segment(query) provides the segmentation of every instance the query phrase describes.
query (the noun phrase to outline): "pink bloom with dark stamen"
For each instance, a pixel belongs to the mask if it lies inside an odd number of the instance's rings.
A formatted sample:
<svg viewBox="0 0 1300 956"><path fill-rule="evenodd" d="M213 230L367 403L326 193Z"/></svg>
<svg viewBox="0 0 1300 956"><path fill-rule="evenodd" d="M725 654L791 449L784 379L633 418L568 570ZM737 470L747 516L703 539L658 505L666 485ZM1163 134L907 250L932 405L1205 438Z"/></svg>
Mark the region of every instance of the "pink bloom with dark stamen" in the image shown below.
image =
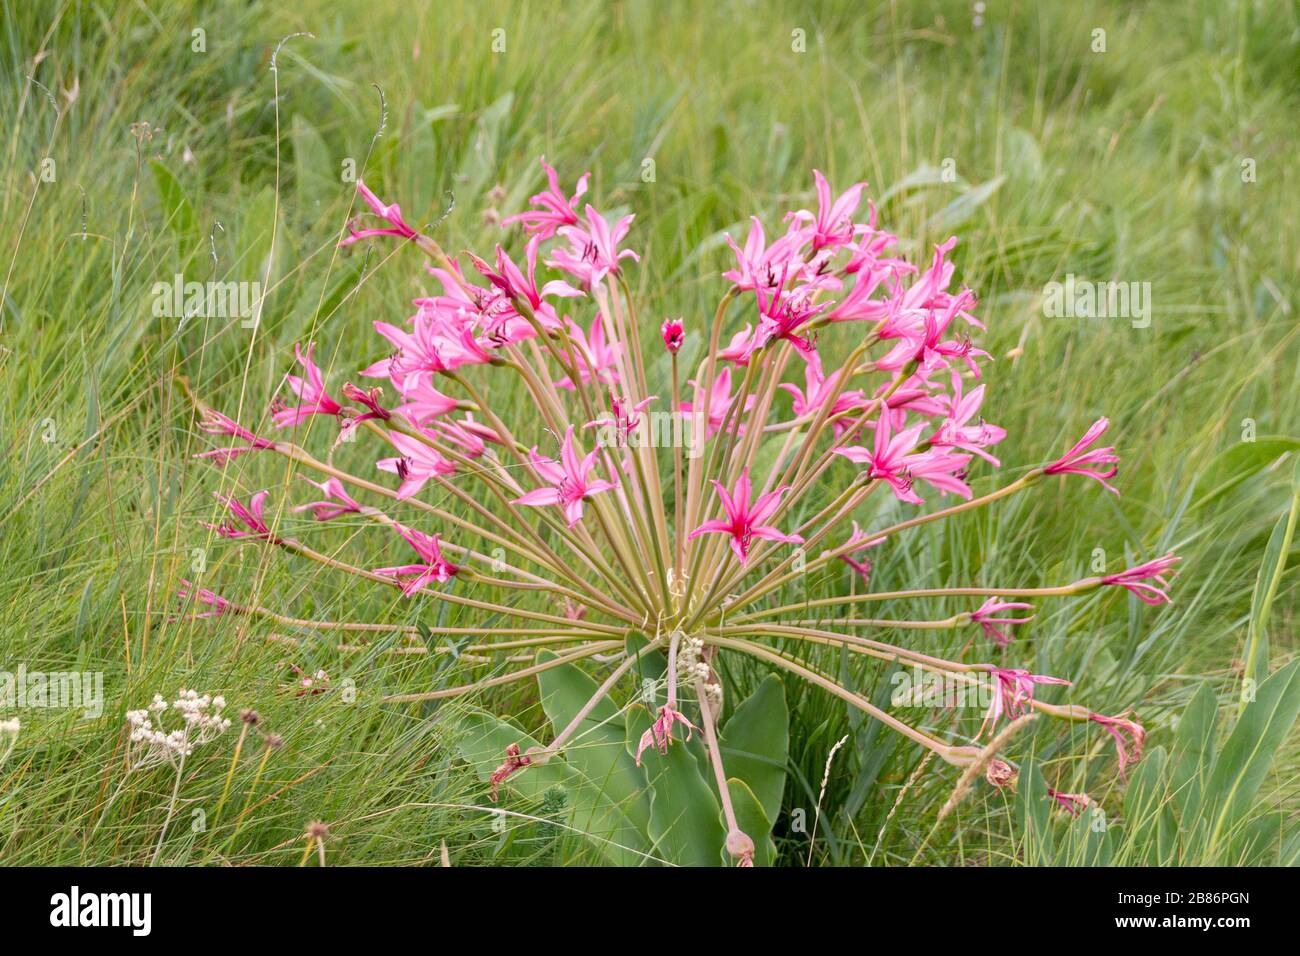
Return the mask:
<svg viewBox="0 0 1300 956"><path fill-rule="evenodd" d="M407 596L411 596L424 588L432 582L444 583L459 572L459 568L443 557L438 535L428 535L395 522L393 527L410 545L425 563L421 564L412 564L376 569L375 574L395 577L401 584L401 590Z"/></svg>
<svg viewBox="0 0 1300 956"><path fill-rule="evenodd" d="M361 180L357 180L357 191L375 216L390 224L388 228L369 228L357 229L353 224L349 224L349 235L340 242L339 246L346 246L365 238L384 235L396 236L405 239L415 238L418 234L403 220L399 204L385 205Z"/></svg>
<svg viewBox="0 0 1300 956"><path fill-rule="evenodd" d="M1109 717L1092 712L1088 719L1103 726L1115 741L1118 759L1118 766L1121 777L1125 777L1127 767L1141 761L1145 738L1145 729L1137 721L1124 717Z"/></svg>
<svg viewBox="0 0 1300 956"><path fill-rule="evenodd" d="M680 723L687 728L687 741L691 740L692 730L699 730L681 713L669 705L660 707L657 718L652 725L640 738L635 758L636 765L640 766L642 752L652 745L662 754L666 754L669 746L674 740L672 729L674 723Z"/></svg>
<svg viewBox="0 0 1300 956"><path fill-rule="evenodd" d="M591 477L599 452L595 449L580 460L574 444L574 427L569 425L562 443L560 460L542 457L535 446L528 455L535 471L550 486L532 490L511 503L537 507L557 505L564 511L569 527L574 527L583 516L585 499L616 487L612 481Z"/></svg>
<svg viewBox="0 0 1300 956"><path fill-rule="evenodd" d="M933 449L919 453L912 453L925 427L924 423L913 426L893 435L888 416L883 416L877 423L872 451L858 445L835 448L833 452L857 464L867 465L867 478L886 481L898 499L914 504L922 504L923 500L913 489L915 479L919 478L944 491L950 491L968 499L972 496L970 489L958 476L970 461L970 456L947 454Z"/></svg>
<svg viewBox="0 0 1300 956"><path fill-rule="evenodd" d="M1032 609L1033 605L1022 602L1004 602L995 597L990 597L975 611L971 613L971 621L982 626L986 637L998 646L1005 647L1013 641L1005 625L1009 625L1026 623L1034 619L1033 615L1026 617L996 617L995 615L1014 609Z"/></svg>
<svg viewBox="0 0 1300 956"><path fill-rule="evenodd" d="M570 249L553 249L548 264L575 277L585 289L590 289L606 276L620 271L620 261L627 257L639 261L639 255L631 250L619 250L618 245L627 234L634 215L623 216L612 226L588 203L585 207L586 229L576 226L561 227L558 231L570 244Z"/></svg>
<svg viewBox="0 0 1300 956"><path fill-rule="evenodd" d="M318 488L326 495L326 499L297 506L292 509L295 513L311 509L317 521L326 521L340 516L344 514L361 512L362 506L349 495L339 478L330 477L321 483L302 476L309 483Z"/></svg>
<svg viewBox="0 0 1300 956"><path fill-rule="evenodd" d="M378 460L376 464L379 469L397 474L402 482L396 494L397 500L403 500L417 493L432 477L452 474L455 470L455 465L436 450L418 439L394 431L388 433L388 438L397 450L401 453L401 457Z"/></svg>
<svg viewBox="0 0 1300 956"><path fill-rule="evenodd" d="M1173 603L1165 589L1170 586L1164 576L1181 558L1171 553L1161 557L1115 574L1102 577L1101 583L1107 585L1118 585L1125 588L1146 604L1156 606L1165 603ZM1159 585L1146 583L1153 580Z"/></svg>
<svg viewBox="0 0 1300 956"><path fill-rule="evenodd" d="M959 448L980 456L996 467L1000 466L1000 460L983 450L985 447L999 443L1006 437L1006 431L1000 427L986 423L981 418L976 426L968 423L977 414L983 401L985 386L981 385L964 396L961 376L955 370L952 375L953 394L946 399L950 411L930 440L931 446Z"/></svg>
<svg viewBox="0 0 1300 956"><path fill-rule="evenodd" d="M723 506L726 518L708 520L688 534L687 539L691 540L705 533L721 533L731 535L730 547L742 566L747 562L752 542L754 538L787 543L801 543L804 539L796 534L784 534L779 529L765 524L779 506L782 497L790 486L782 486L760 497L751 504L752 487L747 467L737 480L734 492L730 492L717 480L712 481Z"/></svg>
<svg viewBox="0 0 1300 956"><path fill-rule="evenodd" d="M502 222L503 227L520 221L528 233L547 239L553 236L561 226L575 226L579 221L577 213L577 202L587 191L590 173L585 173L578 179L573 196L567 199L560 188L556 170L547 164L544 155L539 161L546 174L548 185L546 190L530 197L529 203L541 208L506 217Z"/></svg>
<svg viewBox="0 0 1300 956"><path fill-rule="evenodd" d="M666 348L670 353L675 354L679 351L684 341L684 327L682 319L666 319L661 327L661 333Z"/></svg>
<svg viewBox="0 0 1300 956"><path fill-rule="evenodd" d="M264 518L265 501L270 492L264 490L254 494L246 506L233 496L226 496L214 492L214 497L224 505L243 527L233 521L218 525L203 523L206 527L223 537L234 538L252 537L273 542L277 540L273 535Z"/></svg>
<svg viewBox="0 0 1300 956"><path fill-rule="evenodd" d="M1061 458L1044 468L1044 473L1048 475L1061 474L1079 474L1096 480L1106 489L1118 497L1120 492L1105 480L1114 477L1119 470L1114 466L1105 470L1085 466L1113 465L1121 461L1112 446L1088 450L1109 427L1108 418L1102 417L1097 420L1074 446Z"/></svg>
<svg viewBox="0 0 1300 956"><path fill-rule="evenodd" d="M293 426L309 416L319 414L337 416L343 411L342 406L329 396L325 390L321 371L311 358L314 345L309 344L305 355L296 343L294 352L298 362L303 366L305 377L286 375L286 381L293 392L300 399L300 404L292 408L284 407L274 413L273 422L277 428Z"/></svg>
<svg viewBox="0 0 1300 956"><path fill-rule="evenodd" d="M792 219L813 222L812 247L815 251L822 248L846 245L852 241L859 230L852 220L866 183L857 183L833 200L829 183L820 171L813 170L818 200L818 211L815 216L805 209L791 214Z"/></svg>
<svg viewBox="0 0 1300 956"><path fill-rule="evenodd" d="M1035 675L1024 669L1009 669L993 667L988 670L997 682L989 708L985 715L985 725L995 724L999 717L1005 714L1010 720L1019 717L1033 700L1034 686L1038 684L1052 684L1069 686L1071 682L1067 680L1043 675Z"/></svg>
<svg viewBox="0 0 1300 956"><path fill-rule="evenodd" d="M725 238L735 256L738 268L723 273L723 278L733 283L738 291L749 291L761 288L771 290L783 282L792 269L796 275L802 273L803 263L798 254L800 249L810 236L810 230L792 223L786 234L767 247L763 224L755 217L751 217L752 224L743 249L727 234Z"/></svg>

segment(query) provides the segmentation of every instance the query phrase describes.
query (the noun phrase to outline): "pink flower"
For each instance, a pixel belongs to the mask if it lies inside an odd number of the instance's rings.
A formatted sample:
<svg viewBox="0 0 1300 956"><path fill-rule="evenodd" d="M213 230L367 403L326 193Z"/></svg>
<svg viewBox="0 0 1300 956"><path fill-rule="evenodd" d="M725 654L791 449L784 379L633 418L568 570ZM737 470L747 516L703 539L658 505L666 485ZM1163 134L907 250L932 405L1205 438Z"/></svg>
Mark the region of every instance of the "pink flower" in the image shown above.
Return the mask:
<svg viewBox="0 0 1300 956"><path fill-rule="evenodd" d="M805 359L814 349L814 341L806 335L800 335L798 331L827 306L814 303L813 295L816 290L811 286L804 286L788 292L779 288L773 293L760 288L755 290L760 312L759 322L752 337L747 344L744 356L746 362L755 353L775 340L784 339L790 342Z"/></svg>
<svg viewBox="0 0 1300 956"><path fill-rule="evenodd" d="M861 576L864 584L869 584L872 567L871 562L866 557L858 558L853 556L859 552L883 543L884 538L870 539L866 533L862 530L858 522L853 520L853 531L848 540L840 548L852 545L852 549L840 555L841 560ZM825 551L821 553L823 557L832 552Z"/></svg>
<svg viewBox="0 0 1300 956"><path fill-rule="evenodd" d="M326 495L326 500L314 502L294 507L292 511L297 512L311 510L318 521L330 520L344 514L361 512L362 506L349 495L339 479L331 477L319 483L302 476L309 483L318 488Z"/></svg>
<svg viewBox="0 0 1300 956"><path fill-rule="evenodd" d="M763 226L757 217L751 217L751 227L743 251L728 234L724 237L736 258L738 269L724 272L723 277L734 284L738 291L749 291L761 288L770 290L783 283L790 269L798 276L804 264L798 256L800 248L808 238L808 231L793 223L785 235L767 247Z"/></svg>
<svg viewBox="0 0 1300 956"><path fill-rule="evenodd" d="M1009 669L990 667L989 672L993 675L997 682L989 708L985 715L985 724L994 724L1003 714L1012 719L1020 716L1033 699L1034 685L1043 684L1071 685L1068 680L1042 675L1035 675L1024 669Z"/></svg>
<svg viewBox="0 0 1300 956"><path fill-rule="evenodd" d="M542 239L541 235L533 235L526 245L526 277L499 244L496 248L496 270L492 269L485 261L470 253L470 257L478 271L497 288L512 298L525 301L535 313L543 307L543 297L550 295L565 297L581 297L584 293L562 280L552 280L539 289L537 285L536 270L539 245Z"/></svg>
<svg viewBox="0 0 1300 956"><path fill-rule="evenodd" d="M1145 730L1137 721L1123 717L1109 717L1092 712L1088 719L1102 725L1115 741L1118 759L1118 765L1121 777L1125 776L1127 767L1141 761L1145 738Z"/></svg>
<svg viewBox="0 0 1300 956"><path fill-rule="evenodd" d="M388 432L388 439L403 456L379 460L376 464L379 469L397 474L402 482L396 496L399 501L418 493L431 477L450 474L455 471L455 465L433 448L419 440L399 432Z"/></svg>
<svg viewBox="0 0 1300 956"><path fill-rule="evenodd" d="M417 234L403 219L398 204L385 205L361 180L357 180L357 191L375 216L389 223L389 228L370 228L358 230L353 224L349 224L349 235L340 242L339 246L346 246L368 237L384 235L391 235L406 239L416 238Z"/></svg>
<svg viewBox="0 0 1300 956"><path fill-rule="evenodd" d="M506 749L506 757L502 764L490 775L491 797L493 803L497 801L500 784L513 774L531 764L531 758L526 755L521 755L520 749L517 743L509 745Z"/></svg>
<svg viewBox="0 0 1300 956"><path fill-rule="evenodd" d="M731 368L725 368L716 373L708 407L707 437L710 437L721 428L725 421L732 401L731 388ZM687 383L696 387L695 402L681 402L679 411L689 413L703 412L703 401L698 384L693 379ZM744 412L748 412L756 399L752 394L746 400ZM737 435L744 435L743 421L737 421ZM738 417L743 420L743 415Z"/></svg>
<svg viewBox="0 0 1300 956"><path fill-rule="evenodd" d="M1112 446L1090 450L1086 450L1107 430L1109 423L1107 418L1102 417L1095 422L1082 437L1063 457L1044 468L1044 473L1048 475L1061 474L1080 474L1096 480L1107 490L1119 497L1119 491L1105 480L1116 476L1118 469L1114 467L1104 470L1097 469L1091 470L1082 466L1112 465L1120 461Z"/></svg>
<svg viewBox="0 0 1300 956"><path fill-rule="evenodd" d="M814 176L819 206L815 216L805 209L790 215L795 219L814 222L812 245L814 251L826 247L846 245L852 241L859 228L854 225L852 217L860 201L861 193L867 184L858 182L832 201L830 186L822 173L814 169Z"/></svg>
<svg viewBox="0 0 1300 956"><path fill-rule="evenodd" d="M775 511L789 486L782 486L760 497L750 505L752 489L747 467L737 480L734 493L730 493L718 480L712 481L724 508L725 519L709 519L688 534L687 539L691 540L705 533L723 533L731 536L730 547L742 566L747 562L751 543L754 538L791 543L802 543L803 538L797 534L788 535L765 523Z"/></svg>
<svg viewBox="0 0 1300 956"><path fill-rule="evenodd" d="M560 189L556 170L549 165L542 156L540 163L546 174L548 185L546 190L530 197L529 203L542 208L531 210L505 218L502 222L503 226L522 221L526 231L543 239L551 238L561 226L574 226L579 222L576 203L587 191L590 173L584 173L577 182L575 192L571 198L566 198Z"/></svg>
<svg viewBox="0 0 1300 956"><path fill-rule="evenodd" d="M783 383L778 386L792 396L792 413L797 419L813 414L829 401L839 383L843 370L838 368L828 377L824 374L820 355L815 350L806 356L805 373L805 390L801 391L794 383ZM865 407L870 404L861 390L842 390L827 412L828 416L834 416ZM831 424L837 437L850 423L843 418L839 418Z"/></svg>
<svg viewBox="0 0 1300 956"><path fill-rule="evenodd" d="M1025 624L1033 619L1033 615L1021 618L1004 617L1000 618L994 615L1013 609L1033 609L1031 604L1020 602L1004 602L995 597L990 597L975 611L971 613L971 621L980 625L983 629L986 637L996 645L1004 647L1010 644L1012 640L1006 629L999 625Z"/></svg>
<svg viewBox="0 0 1300 956"><path fill-rule="evenodd" d="M252 496L247 507L233 496L226 496L214 492L214 497L223 504L244 528L232 521L219 525L204 523L206 527L223 537L234 538L254 537L275 543L278 541L272 533L264 518L265 501L269 493L265 490L256 493Z"/></svg>
<svg viewBox="0 0 1300 956"><path fill-rule="evenodd" d="M661 327L661 332L666 349L672 354L676 354L680 349L684 341L684 327L682 319L666 319Z"/></svg>
<svg viewBox="0 0 1300 956"><path fill-rule="evenodd" d="M195 455L196 458L214 458L223 466L241 455L256 450L273 448L275 443L259 437L224 414L211 408L204 408L199 427L206 432L213 434L221 434L238 438L249 443L249 447L239 446L213 449Z"/></svg>
<svg viewBox="0 0 1300 956"><path fill-rule="evenodd" d="M626 235L634 216L629 214L611 226L589 203L585 207L586 230L575 226L561 227L558 231L570 243L570 249L555 249L547 264L576 277L585 288L590 289L607 275L619 272L619 262L626 257L639 262L638 254L630 250L618 250L618 245Z"/></svg>
<svg viewBox="0 0 1300 956"><path fill-rule="evenodd" d="M1107 585L1118 585L1127 589L1147 605L1155 606L1165 603L1173 603L1165 590L1169 585L1164 576L1181 558L1171 553L1164 556L1115 574L1102 577L1101 583ZM1146 583L1149 579L1156 581L1160 586Z"/></svg>
<svg viewBox="0 0 1300 956"><path fill-rule="evenodd" d="M867 476L873 480L882 480L889 484L898 499L915 504L924 503L912 488L916 478L925 480L940 490L953 492L964 498L970 499L971 491L957 475L969 462L971 456L946 454L933 450L920 453L911 453L916 446L925 427L923 423L908 428L891 437L891 430L888 416L881 416L875 431L873 451L857 445L833 449L834 453L868 467Z"/></svg>
<svg viewBox="0 0 1300 956"><path fill-rule="evenodd" d="M394 529L404 538L423 560L425 564L412 564L376 569L376 574L409 579L401 583L401 591L409 597L424 588L432 582L444 583L459 572L459 568L447 560L442 554L438 535L431 536L394 522Z"/></svg>
<svg viewBox="0 0 1300 956"><path fill-rule="evenodd" d="M212 608L212 610L202 612L192 615L196 618L208 618L221 616L231 610L233 606L231 602L212 591L201 587L196 588L194 584L186 579L181 579L181 587L177 589L177 596L184 600L193 599Z"/></svg>
<svg viewBox="0 0 1300 956"><path fill-rule="evenodd" d="M1092 803L1091 799L1085 794L1076 794L1064 793L1048 788L1047 792L1050 798L1054 799L1062 809L1077 817L1081 811Z"/></svg>
<svg viewBox="0 0 1300 956"><path fill-rule="evenodd" d="M585 333L578 324L566 318L567 334L573 347L565 354L569 364L575 367L582 383L587 384L593 379L605 385L617 385L619 380L617 365L623 346L616 340L611 342L606 338L602 314L597 314L592 321L590 334ZM558 388L571 389L575 387L569 376L555 382Z"/></svg>
<svg viewBox="0 0 1300 956"><path fill-rule="evenodd" d="M980 419L978 425L967 424L977 413L983 402L985 386L981 385L963 397L961 377L955 370L952 374L953 395L948 399L949 413L930 440L931 447L950 447L963 449L984 458L996 467L1000 466L1000 460L983 450L987 446L999 443L1006 437L1006 431L997 426L989 424Z"/></svg>
<svg viewBox="0 0 1300 956"><path fill-rule="evenodd" d="M653 744L661 754L666 754L669 746L674 740L672 730L674 723L682 723L687 729L686 741L691 739L691 732L698 729L681 713L668 704L659 709L658 716L650 728L640 738L635 758L636 765L640 766L642 752Z"/></svg>
<svg viewBox="0 0 1300 956"><path fill-rule="evenodd" d="M430 382L416 379L403 396L406 401L392 410L406 416L418 426L422 426L430 420L457 408L457 401L437 390Z"/></svg>
<svg viewBox="0 0 1300 956"><path fill-rule="evenodd" d="M299 345L295 344L295 355L305 372L305 378L286 374L286 380L290 388L299 399L301 404L293 408L284 407L274 413L273 418L276 427L281 428L292 426L312 415L320 414L338 416L343 408L325 392L321 371L311 358L314 345L310 344L304 356Z"/></svg>
<svg viewBox="0 0 1300 956"><path fill-rule="evenodd" d="M372 419L388 420L391 416L391 412L380 404L380 398L382 394L382 388L374 387L364 390L348 382L343 386L342 393L348 400L357 402L367 408L367 412L349 420L354 425L362 421Z"/></svg>
<svg viewBox="0 0 1300 956"><path fill-rule="evenodd" d="M516 499L512 503L533 506L559 505L564 512L571 528L583 517L585 499L615 487L613 482L591 477L599 452L595 449L580 461L574 445L574 427L570 424L563 439L560 461L539 456L536 446L531 450L529 456L535 471L544 481L551 482L550 486L533 490Z"/></svg>

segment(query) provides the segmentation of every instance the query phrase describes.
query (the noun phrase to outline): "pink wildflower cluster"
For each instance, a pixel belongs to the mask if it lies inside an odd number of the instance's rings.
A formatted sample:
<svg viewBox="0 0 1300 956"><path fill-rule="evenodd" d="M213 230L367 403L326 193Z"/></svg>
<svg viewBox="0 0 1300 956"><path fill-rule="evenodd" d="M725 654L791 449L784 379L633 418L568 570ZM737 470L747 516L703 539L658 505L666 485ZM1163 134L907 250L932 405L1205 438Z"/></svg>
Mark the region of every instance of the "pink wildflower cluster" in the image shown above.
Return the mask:
<svg viewBox="0 0 1300 956"><path fill-rule="evenodd" d="M1036 690L1069 687L1069 680L993 663L954 661L857 635L857 605L887 599L904 608L909 597L948 597L966 608L941 620L871 618L885 630L976 628L1000 657L1011 651L1015 629L1033 621L1035 603L1115 586L1152 605L1167 603L1172 554L1122 571L1054 587L958 586L873 592L867 548L886 551L913 528L1025 492L1049 475L1090 477L1115 495L1116 450L1096 446L1110 423L1100 417L1063 456L977 497L975 484L989 481L1007 432L984 419L986 352L975 345L977 298L957 281L955 236L935 245L920 265L903 258L897 237L882 228L860 182L838 193L814 171L814 204L790 212L775 231L754 217L741 244L730 237L724 290L713 317L641 317L625 273L640 257L626 246L634 216L606 216L587 201L589 174L569 189L543 160L545 185L526 210L502 220L510 236L487 254L450 256L363 183L357 189L369 215L350 224L341 244L397 240L424 257L432 288L412 301L406 320L375 319L376 346L355 374L375 384L331 384L311 345L299 348L269 417L273 428L306 436L318 421L335 421L337 438L324 461L290 440L271 440L208 408L201 427L235 443L200 454L223 467L256 451L290 459L324 496L293 508L318 520L372 524L415 560L369 570L285 536L267 514L268 492L219 498L230 515L209 528L223 537L256 539L417 599L447 602L512 624L511 638L563 651L521 670L518 679L580 659L629 660L626 639L639 632L669 651L669 695L636 752L672 746L674 725L698 730L675 693L679 666L698 695L721 700L717 655L749 656L802 677L817 676L791 648L840 644L848 651L951 675L986 674L996 687L986 726L1030 712L1098 724L1115 739L1121 772L1140 757L1145 731L1134 721L1037 699ZM957 766L970 766L981 750L913 727L833 681L817 677L816 683ZM781 603L813 571L841 567L864 586L845 598ZM861 526L872 494L922 509L894 526ZM538 760L513 745L490 780L493 790ZM216 613L274 613L235 605L187 582L185 591ZM445 698L516 677L495 676L394 700ZM728 819L728 846L741 862L752 862L752 842ZM988 779L1006 783L1015 769L998 759ZM712 706L698 706L707 741L713 739ZM809 604L827 606L827 617L801 621ZM382 450L363 453L362 434ZM563 750L563 733L546 750Z"/></svg>

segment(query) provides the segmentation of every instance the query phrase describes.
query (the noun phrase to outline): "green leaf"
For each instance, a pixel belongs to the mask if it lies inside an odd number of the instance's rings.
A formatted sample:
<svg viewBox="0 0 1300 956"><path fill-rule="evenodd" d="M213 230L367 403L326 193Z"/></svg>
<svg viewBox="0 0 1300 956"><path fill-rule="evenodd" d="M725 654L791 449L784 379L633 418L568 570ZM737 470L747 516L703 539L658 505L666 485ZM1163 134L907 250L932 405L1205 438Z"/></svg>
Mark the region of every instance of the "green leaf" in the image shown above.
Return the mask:
<svg viewBox="0 0 1300 956"><path fill-rule="evenodd" d="M165 222L175 236L180 260L184 262L193 254L200 241L198 222L192 205L175 175L159 160L154 159L150 163L158 190Z"/></svg>
<svg viewBox="0 0 1300 956"><path fill-rule="evenodd" d="M635 866L644 861L639 833L624 814L608 800L579 773L560 758L553 758L546 763L532 765L508 777L502 786L532 801L540 801L548 790L559 786L566 794L567 824L588 837L602 854L613 864ZM461 755L474 769L480 780L487 782L503 760L508 746L518 744L522 753L540 744L536 740L515 726L485 712L470 712L460 723L462 734L456 744Z"/></svg>
<svg viewBox="0 0 1300 956"><path fill-rule="evenodd" d="M602 792L606 799L618 807L641 832L647 832L650 813L649 793L644 769L637 767L633 758L625 749L625 722L616 705L606 695L592 709L565 745L564 758L571 767ZM557 736L598 691L597 683L573 663L540 672L537 676L542 706ZM554 659L557 655L547 649L538 653L539 662Z"/></svg>
<svg viewBox="0 0 1300 956"><path fill-rule="evenodd" d="M1006 179L1006 175L1000 175L964 192L927 221L926 230L946 235L964 223L997 192Z"/></svg>
<svg viewBox="0 0 1300 956"><path fill-rule="evenodd" d="M1026 865L1046 865L1053 861L1053 836L1050 826L1050 816L1053 802L1047 792L1047 786L1041 775L1035 758L1031 756L1022 761L1016 799L1013 806L1013 820L1021 839L1021 849Z"/></svg>
<svg viewBox="0 0 1300 956"><path fill-rule="evenodd" d="M1193 507L1202 506L1222 496L1242 482L1266 468L1284 454L1300 449L1300 439L1281 436L1259 437L1255 441L1238 443L1216 455L1197 478Z"/></svg>
<svg viewBox="0 0 1300 956"><path fill-rule="evenodd" d="M1273 674L1259 685L1255 700L1248 703L1216 760L1207 791L1206 806L1211 824L1210 837L1212 847L1235 824L1244 819L1253 806L1260 787L1272 763L1277 750L1286 739L1300 711L1300 661L1294 661Z"/></svg>
<svg viewBox="0 0 1300 956"><path fill-rule="evenodd" d="M775 844L771 837L772 824L759 800L745 782L734 777L727 780L728 790L739 828L753 840L755 847L754 866L771 866L775 864L777 853ZM724 864L731 864L735 862L725 848L725 837L721 853ZM725 821L722 825L725 831Z"/></svg>
<svg viewBox="0 0 1300 956"><path fill-rule="evenodd" d="M695 751L699 749L698 734L692 745L679 738L669 745L666 754L660 754L654 747L646 748L642 757L652 794L648 832L653 853L677 865L717 866L718 849L726 838L719 821L719 805L713 791L704 778ZM652 726L655 715L648 707L638 704L628 708L626 716L626 747L633 753L643 733Z"/></svg>
<svg viewBox="0 0 1300 956"><path fill-rule="evenodd" d="M1199 819L1199 811L1209 773L1215 762L1214 736L1218 712L1218 700L1208 684L1203 684L1179 718L1171 761L1174 799L1180 810L1183 820L1192 825Z"/></svg>
<svg viewBox="0 0 1300 956"><path fill-rule="evenodd" d="M1249 687L1258 679L1258 675L1268 671L1268 641L1266 627L1272 605L1281 581L1300 509L1300 491L1293 498L1290 508L1277 521L1266 546L1254 589L1243 673L1243 684ZM1242 708L1246 704L1243 693Z"/></svg>
<svg viewBox="0 0 1300 956"><path fill-rule="evenodd" d="M768 821L775 821L780 813L785 786L789 735L789 721L783 682L778 676L769 673L750 696L738 706L720 734L719 744L724 766L729 775L743 781L758 800ZM750 834L756 841L758 835Z"/></svg>

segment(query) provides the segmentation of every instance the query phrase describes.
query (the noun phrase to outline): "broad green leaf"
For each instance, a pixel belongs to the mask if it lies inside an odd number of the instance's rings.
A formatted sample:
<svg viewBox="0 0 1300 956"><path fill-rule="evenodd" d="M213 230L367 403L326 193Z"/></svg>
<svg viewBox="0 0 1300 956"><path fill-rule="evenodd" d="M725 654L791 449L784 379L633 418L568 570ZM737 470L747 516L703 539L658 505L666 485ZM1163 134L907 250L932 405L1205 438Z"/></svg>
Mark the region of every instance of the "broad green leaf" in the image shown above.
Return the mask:
<svg viewBox="0 0 1300 956"><path fill-rule="evenodd" d="M1016 799L1013 805L1013 820L1019 833L1021 844L1020 848L1026 865L1044 865L1053 861L1053 836L1050 826L1050 814L1054 805L1037 765L1036 759L1031 756L1022 761Z"/></svg>
<svg viewBox="0 0 1300 956"><path fill-rule="evenodd" d="M155 159L150 162L158 190L165 222L176 238L179 257L183 263L194 253L200 242L198 222L195 212L179 181L167 166Z"/></svg>
<svg viewBox="0 0 1300 956"><path fill-rule="evenodd" d="M457 197L458 204L469 206L483 190L487 183L497 177L497 159L503 132L513 106L514 92L507 92L482 111L466 145L455 179L453 190Z"/></svg>
<svg viewBox="0 0 1300 956"><path fill-rule="evenodd" d="M996 193L1006 179L1005 175L1001 175L968 189L927 221L926 230L945 236L963 224Z"/></svg>
<svg viewBox="0 0 1300 956"><path fill-rule="evenodd" d="M1258 437L1255 441L1238 443L1216 455L1197 478L1194 507L1204 505L1225 494L1242 482L1266 468L1284 454L1300 449L1300 439L1282 436Z"/></svg>
<svg viewBox="0 0 1300 956"><path fill-rule="evenodd" d="M565 791L568 812L567 824L590 838L595 846L612 864L636 866L644 861L641 836L625 815L561 758L554 758L544 764L536 764L514 773L502 786L532 801L541 800L544 794L554 786ZM486 782L503 760L508 746L517 743L522 752L539 745L536 740L515 726L485 712L471 712L460 722L462 733L457 745L462 756L474 769L479 778Z"/></svg>
<svg viewBox="0 0 1300 956"><path fill-rule="evenodd" d="M637 766L625 748L625 722L618 709L608 696L604 696L588 714L565 746L564 756L569 765L596 787L643 832L648 827L650 810L645 771ZM575 664L566 664L537 674L541 702L555 734L559 734L598 691L598 684ZM557 655L547 649L538 653L539 662L554 659Z"/></svg>
<svg viewBox="0 0 1300 956"><path fill-rule="evenodd" d="M744 782L759 802L767 820L775 821L780 812L785 785L789 735L789 721L783 682L775 675L769 673L750 696L738 706L720 734L719 745L727 775Z"/></svg>
<svg viewBox="0 0 1300 956"><path fill-rule="evenodd" d="M699 749L698 734L692 744L681 739L679 724L674 733L676 738L662 755L652 746L643 751L642 760L652 791L649 830L651 852L677 865L717 866L718 850L726 836L719 822L719 803L701 771L701 762L694 753ZM634 704L626 712L626 746L633 753L642 735L653 723L654 713L642 704Z"/></svg>
<svg viewBox="0 0 1300 956"><path fill-rule="evenodd" d="M771 837L772 823L755 794L742 780L733 777L727 780L728 790L739 828L753 841L755 848L753 861L755 866L774 866L777 854L775 844ZM721 851L723 863L729 865L735 862L725 848L725 838ZM721 821L725 832L725 821Z"/></svg>
<svg viewBox="0 0 1300 956"><path fill-rule="evenodd" d="M1268 667L1268 645L1267 624L1272 604L1281 581L1300 509L1300 491L1293 498L1290 508L1278 520L1267 543L1253 593L1243 676L1243 682L1248 689ZM1241 707L1245 706L1245 693Z"/></svg>
<svg viewBox="0 0 1300 956"><path fill-rule="evenodd" d="M1215 759L1214 737L1218 712L1218 700L1209 685L1205 684L1200 688L1179 718L1171 762L1174 798L1184 821L1197 821L1206 783Z"/></svg>
<svg viewBox="0 0 1300 956"><path fill-rule="evenodd" d="M1254 700L1248 703L1220 752L1209 781L1205 807L1211 814L1210 846L1227 836L1230 828L1245 818L1251 808L1279 747L1287 737L1300 711L1300 661L1294 661L1273 674L1260 684Z"/></svg>

